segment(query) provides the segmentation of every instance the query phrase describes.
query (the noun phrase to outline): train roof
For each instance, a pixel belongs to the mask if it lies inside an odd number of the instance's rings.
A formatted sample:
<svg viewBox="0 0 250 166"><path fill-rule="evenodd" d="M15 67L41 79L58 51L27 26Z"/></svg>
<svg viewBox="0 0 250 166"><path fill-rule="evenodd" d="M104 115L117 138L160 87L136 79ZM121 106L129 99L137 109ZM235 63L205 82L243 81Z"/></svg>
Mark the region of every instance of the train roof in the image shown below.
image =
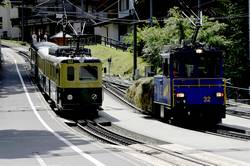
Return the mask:
<svg viewBox="0 0 250 166"><path fill-rule="evenodd" d="M207 47L202 46L198 45L200 46L187 46L174 48L168 47L161 52L161 56L164 58L169 58L171 56L175 56L173 57L179 56L177 57L186 56L192 56L196 54L202 54L212 56L218 56L222 55L222 51L221 50L217 48Z"/></svg>
<svg viewBox="0 0 250 166"><path fill-rule="evenodd" d="M38 43L34 43L30 46L33 48L36 50L37 50L42 47L60 47L56 44L51 42L36 42Z"/></svg>
<svg viewBox="0 0 250 166"><path fill-rule="evenodd" d="M50 47L42 46L40 47L38 47L38 52L41 57L48 60L53 62L56 63L68 63L69 60L74 63L99 63L102 61L99 58L83 56L76 56L78 57L72 56L57 56L49 54L49 51Z"/></svg>

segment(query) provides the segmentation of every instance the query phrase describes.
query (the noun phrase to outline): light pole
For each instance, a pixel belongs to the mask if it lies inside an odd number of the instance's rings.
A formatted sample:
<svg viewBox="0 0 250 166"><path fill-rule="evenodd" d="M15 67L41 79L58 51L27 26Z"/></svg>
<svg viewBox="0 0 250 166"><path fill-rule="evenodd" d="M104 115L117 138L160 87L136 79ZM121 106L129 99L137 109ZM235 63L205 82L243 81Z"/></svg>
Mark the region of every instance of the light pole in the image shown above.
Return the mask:
<svg viewBox="0 0 250 166"><path fill-rule="evenodd" d="M22 42L24 42L24 1L22 0L22 6L21 15L22 19L21 17L22 21L22 26L21 30Z"/></svg>
<svg viewBox="0 0 250 166"><path fill-rule="evenodd" d="M250 0L248 2L248 14L249 16L248 17L249 21L248 19L249 33L249 47L248 45L249 53L248 51L249 57L249 67L250 65ZM250 87L249 88L250 90ZM250 92L249 91L249 93L250 93Z"/></svg>
<svg viewBox="0 0 250 166"><path fill-rule="evenodd" d="M150 0L150 26L154 25L153 24L153 0Z"/></svg>
<svg viewBox="0 0 250 166"><path fill-rule="evenodd" d="M135 4L135 0L130 2L133 3L133 22L134 20L133 27L133 79L135 80L137 76L137 24L135 20L136 20L136 15Z"/></svg>
<svg viewBox="0 0 250 166"><path fill-rule="evenodd" d="M137 71L137 26L135 20L136 16L135 15L135 8L134 10L133 17L134 17L133 32L133 79L135 80L137 76L136 69Z"/></svg>

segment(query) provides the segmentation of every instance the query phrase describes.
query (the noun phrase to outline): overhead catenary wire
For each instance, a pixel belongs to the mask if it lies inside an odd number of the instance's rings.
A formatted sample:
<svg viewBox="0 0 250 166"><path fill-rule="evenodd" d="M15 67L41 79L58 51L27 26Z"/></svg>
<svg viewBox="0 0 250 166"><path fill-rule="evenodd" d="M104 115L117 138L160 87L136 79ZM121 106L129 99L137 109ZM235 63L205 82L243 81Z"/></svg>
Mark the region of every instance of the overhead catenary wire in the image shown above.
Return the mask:
<svg viewBox="0 0 250 166"><path fill-rule="evenodd" d="M86 16L81 16L81 12L67 12L69 16L74 16L74 14L75 14L82 17L80 18L84 18L90 19L94 24L98 23L94 20L107 21L111 21L114 23L122 23L127 24L148 22L148 19L140 20L139 17L137 17L138 20L131 19L125 18L127 19L121 18L116 18L116 19L105 17L104 15L100 15L98 12L89 14L89 13L84 11L84 15ZM227 16L223 16L213 17L208 18L208 20L220 20L231 19L244 18L248 18L248 14L247 13L243 13L243 14ZM45 16L48 14L54 14L59 13L61 12L47 11L41 11L40 9L40 15L44 15ZM37 5L36 7L38 8L42 8L42 4L43 5L49 2L51 0L48 0L44 2ZM76 8L80 10L83 10L71 2L67 0L66 0L67 2ZM168 18L167 16L164 17L156 18L156 20L161 21ZM133 8L136 13L134 13L138 16L138 13L136 12L134 4L133 3ZM118 13L107 13L110 14L116 14L123 13L122 11ZM50 8L54 8L52 7L47 7ZM130 0L131 2L134 0ZM56 8L58 7L53 7Z"/></svg>
<svg viewBox="0 0 250 166"><path fill-rule="evenodd" d="M104 22L107 21L112 21L114 23L132 24L135 23L147 23L148 21L148 19L139 20L135 20L131 18L132 19L128 19L120 18L122 19L116 18L112 18L97 16L96 19L98 19ZM234 19L245 18L249 18L248 14L242 14L238 15L224 16L212 17L208 17L208 20L212 21L219 20L227 20ZM40 14L37 15L47 16L50 15L50 16L56 13L59 14L63 14L62 12L44 11L40 11ZM161 17L154 19L157 21L165 21L163 20L168 19L169 16L163 16L165 17ZM67 12L68 14L68 16L75 16L75 14L80 14L80 12ZM96 23L95 21L94 25ZM87 16L86 18L88 18ZM184 19L183 17L182 19ZM70 21L72 21L71 19Z"/></svg>
<svg viewBox="0 0 250 166"><path fill-rule="evenodd" d="M41 3L33 7L35 8L44 4L48 3L48 2L52 0L48 0L46 1Z"/></svg>
<svg viewBox="0 0 250 166"><path fill-rule="evenodd" d="M84 9L82 9L79 7L75 5L71 2L68 0L66 0L67 2L73 6L81 11L82 11L84 12L83 13L91 17L93 18L91 19L95 18L93 15L88 13L88 12L83 11L83 10Z"/></svg>
<svg viewBox="0 0 250 166"><path fill-rule="evenodd" d="M84 10L79 7L75 5L71 2L67 0L66 0L68 4L72 5L74 7L82 12L81 14L84 13L86 18L90 19L93 23L96 23L94 19L95 19L95 15L94 17L93 15L88 13L89 12L82 11ZM46 1L41 3L33 7L34 10L39 10L37 9L42 7L40 6L42 6L51 1L52 0L48 0ZM57 11L56 13L54 11L54 14L60 14L61 13ZM63 8L61 7L54 7L54 8ZM53 8L53 7L48 7L51 8L49 9ZM45 8L47 7L46 5ZM50 11L45 11L48 12Z"/></svg>
<svg viewBox="0 0 250 166"><path fill-rule="evenodd" d="M134 4L133 0L130 0L130 1L132 5L132 7L135 13L134 13L139 21L140 19L136 10ZM134 0L134 1L135 1L136 0Z"/></svg>
<svg viewBox="0 0 250 166"><path fill-rule="evenodd" d="M102 12L106 10L107 10L115 5L121 1L119 0L117 0L117 1L113 3L101 11L98 12Z"/></svg>

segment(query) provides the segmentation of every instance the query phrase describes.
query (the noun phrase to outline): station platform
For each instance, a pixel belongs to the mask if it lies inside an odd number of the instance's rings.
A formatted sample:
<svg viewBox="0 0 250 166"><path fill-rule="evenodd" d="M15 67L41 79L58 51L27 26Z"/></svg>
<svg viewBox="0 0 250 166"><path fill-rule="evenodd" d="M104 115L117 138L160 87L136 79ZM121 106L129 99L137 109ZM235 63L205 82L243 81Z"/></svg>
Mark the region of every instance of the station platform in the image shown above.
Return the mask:
<svg viewBox="0 0 250 166"><path fill-rule="evenodd" d="M149 117L149 116L141 114L140 112L134 110L130 107L123 103L115 97L104 93L103 111L99 112L101 116L106 118L114 124L122 128L153 138L187 148L192 149L192 153L208 152L214 155L228 158L229 159L233 159L239 161L243 161L250 164L250 141L245 141L208 134L171 125ZM227 116L223 121L223 123L228 124L249 127L250 129L250 122L249 120L231 116Z"/></svg>

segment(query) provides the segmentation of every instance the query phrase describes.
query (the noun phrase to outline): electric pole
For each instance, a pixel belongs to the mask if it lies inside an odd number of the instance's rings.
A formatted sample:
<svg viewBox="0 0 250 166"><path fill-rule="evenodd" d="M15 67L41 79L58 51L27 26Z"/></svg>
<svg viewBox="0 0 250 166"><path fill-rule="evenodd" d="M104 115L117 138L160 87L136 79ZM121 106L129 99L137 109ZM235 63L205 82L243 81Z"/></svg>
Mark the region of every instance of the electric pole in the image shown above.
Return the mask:
<svg viewBox="0 0 250 166"><path fill-rule="evenodd" d="M22 38L22 42L24 42L24 1L22 0L22 8L21 12L22 22L21 34Z"/></svg>
<svg viewBox="0 0 250 166"><path fill-rule="evenodd" d="M150 0L150 26L154 25L153 24L153 0Z"/></svg>
<svg viewBox="0 0 250 166"><path fill-rule="evenodd" d="M249 28L249 49L248 47L249 51L249 67L250 65L250 0L248 2L248 20L249 18L248 22L249 26L248 24ZM250 88L249 87L249 89L250 89ZM249 92L250 94L250 91Z"/></svg>
<svg viewBox="0 0 250 166"><path fill-rule="evenodd" d="M135 21L136 19L136 12L134 7L133 14L133 22L134 20L133 29L133 79L135 80L137 76L136 77L137 72L136 74L137 66L137 26Z"/></svg>
<svg viewBox="0 0 250 166"><path fill-rule="evenodd" d="M65 1L63 0L63 16L62 20L63 32L63 44L65 47L66 43L66 31L67 21L66 12L65 5Z"/></svg>

